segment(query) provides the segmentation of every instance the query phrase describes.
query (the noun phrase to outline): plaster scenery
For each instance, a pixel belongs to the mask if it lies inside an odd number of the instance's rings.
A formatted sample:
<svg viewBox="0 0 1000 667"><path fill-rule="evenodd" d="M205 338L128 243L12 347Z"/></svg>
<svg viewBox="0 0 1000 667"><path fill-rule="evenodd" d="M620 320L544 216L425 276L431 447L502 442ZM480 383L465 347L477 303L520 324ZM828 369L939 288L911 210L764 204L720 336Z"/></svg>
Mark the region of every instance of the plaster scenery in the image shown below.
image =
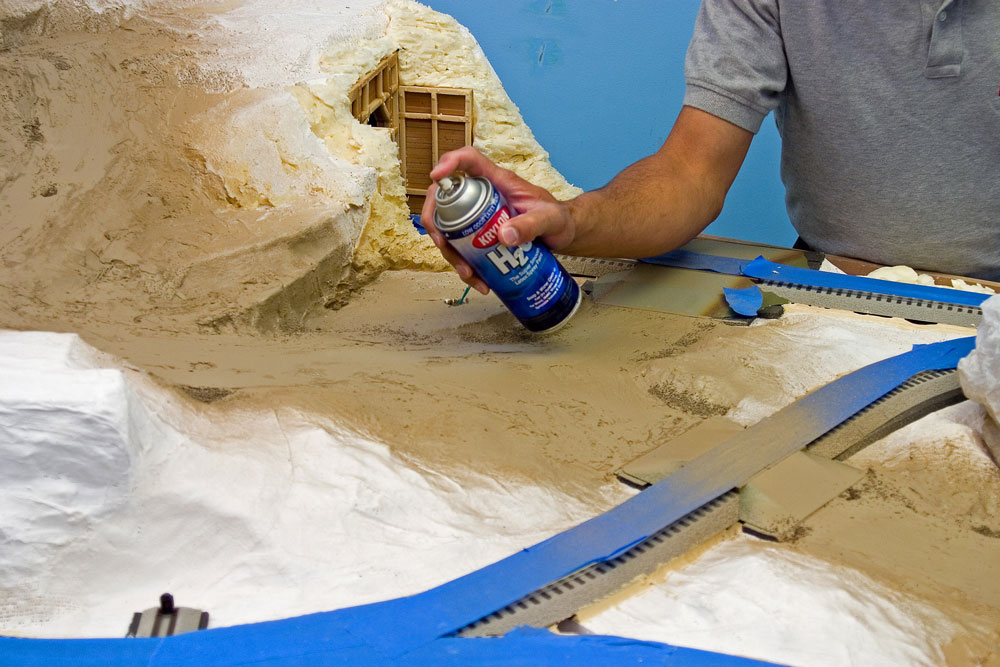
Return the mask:
<svg viewBox="0 0 1000 667"><path fill-rule="evenodd" d="M973 353L960 363L958 370L964 394L972 400L983 406L987 414L983 427L983 437L995 460L1000 461L1000 299L988 299L983 308L984 317L977 336L977 346Z"/></svg>
<svg viewBox="0 0 1000 667"><path fill-rule="evenodd" d="M612 477L618 467L717 413L751 424L822 384L877 359L970 331L793 307L780 319L746 327L585 302L570 326L550 338L531 338L492 296L449 307L463 287L407 221L398 161L387 132L354 119L347 91L388 53L399 50L401 80L425 86L474 87L476 144L494 159L566 197L575 192L551 168L467 30L415 2L286 3L279 15L259 3L28 3L0 5L3 23L0 293L0 345L0 633L30 636L122 636L131 616L170 590L179 604L208 609L215 627L343 607L418 592L507 555L620 503L633 492ZM1000 635L1000 477L983 441L987 411L967 402L901 430L853 458L866 479L812 517L796 542L773 545L730 534L581 615L586 628L796 664L996 664Z"/></svg>
<svg viewBox="0 0 1000 667"><path fill-rule="evenodd" d="M568 197L575 192L551 167L470 34L452 20L416 3L367 0L342 5L304 1L284 4L278 13L267 3L137 2L12 2L4 6L3 67L0 71L0 164L3 262L0 266L1 293L15 324L39 321L124 320L174 328L295 330L306 313L340 301L351 285L362 284L387 268L444 268L432 246L420 238L408 221L398 154L388 131L352 118L349 89L391 52L399 50L399 80L410 85L474 87L477 147L496 160Z"/></svg>

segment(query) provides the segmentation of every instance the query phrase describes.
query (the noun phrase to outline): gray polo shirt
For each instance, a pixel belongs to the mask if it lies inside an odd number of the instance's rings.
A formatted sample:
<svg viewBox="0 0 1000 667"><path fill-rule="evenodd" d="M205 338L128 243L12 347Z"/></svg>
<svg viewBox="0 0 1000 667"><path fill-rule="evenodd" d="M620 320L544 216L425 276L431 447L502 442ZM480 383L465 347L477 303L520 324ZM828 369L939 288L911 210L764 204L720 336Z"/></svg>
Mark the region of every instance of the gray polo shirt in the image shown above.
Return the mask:
<svg viewBox="0 0 1000 667"><path fill-rule="evenodd" d="M773 110L782 141L781 173L790 217L801 237L815 249L885 264L907 264L918 268L1000 280L1000 0L703 0L687 56L685 102L755 133L768 112Z"/></svg>

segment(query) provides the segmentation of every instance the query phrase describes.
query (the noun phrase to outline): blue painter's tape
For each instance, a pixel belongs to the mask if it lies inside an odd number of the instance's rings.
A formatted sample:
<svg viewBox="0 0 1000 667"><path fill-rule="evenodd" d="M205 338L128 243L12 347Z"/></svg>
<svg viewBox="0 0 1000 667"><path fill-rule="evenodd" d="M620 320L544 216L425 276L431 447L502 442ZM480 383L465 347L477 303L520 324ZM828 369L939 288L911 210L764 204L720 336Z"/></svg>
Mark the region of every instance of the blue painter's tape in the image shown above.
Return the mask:
<svg viewBox="0 0 1000 667"><path fill-rule="evenodd" d="M718 256L680 249L657 256L641 259L641 262L673 267L701 270L733 275L742 275L742 268L751 261L749 260Z"/></svg>
<svg viewBox="0 0 1000 667"><path fill-rule="evenodd" d="M54 665L72 665L76 667L105 667L144 665L150 667L171 667L175 665L204 665L307 666L334 664L363 665L388 664L384 657L329 623L327 617L344 612L331 612L282 621L195 632L166 638L134 639L47 640L0 637L0 656L5 667L50 667ZM534 628L518 628L502 638L440 638L390 662L394 665L412 666L433 665L664 665L672 667L750 667L769 664L749 659L639 640L598 635L562 636ZM391 633L391 626L383 629Z"/></svg>
<svg viewBox="0 0 1000 667"><path fill-rule="evenodd" d="M941 287L908 284L865 277L840 274L786 266L771 262L759 256L743 268L743 275L753 278L825 288L851 290L967 306L980 306L990 295Z"/></svg>
<svg viewBox="0 0 1000 667"><path fill-rule="evenodd" d="M763 295L757 286L751 286L743 289L730 288L724 287L723 290L725 298L729 306L737 313L744 316L751 317L756 316L763 304Z"/></svg>
<svg viewBox="0 0 1000 667"><path fill-rule="evenodd" d="M428 233L426 229L421 222L421 216L416 214L411 214L409 217L410 222L420 235L425 235Z"/></svg>

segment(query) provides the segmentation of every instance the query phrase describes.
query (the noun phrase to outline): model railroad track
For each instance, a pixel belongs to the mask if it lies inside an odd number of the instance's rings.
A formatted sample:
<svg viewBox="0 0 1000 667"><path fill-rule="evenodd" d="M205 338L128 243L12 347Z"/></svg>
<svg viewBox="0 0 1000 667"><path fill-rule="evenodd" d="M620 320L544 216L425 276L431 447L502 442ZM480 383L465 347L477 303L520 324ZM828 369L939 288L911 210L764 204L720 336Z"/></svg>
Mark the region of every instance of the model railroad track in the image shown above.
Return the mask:
<svg viewBox="0 0 1000 667"><path fill-rule="evenodd" d="M597 278L601 276L630 269L640 262L636 260L604 258L579 257L564 255L556 255L559 261L570 274L577 277Z"/></svg>
<svg viewBox="0 0 1000 667"><path fill-rule="evenodd" d="M612 559L587 566L544 587L499 610L464 627L456 634L469 637L502 635L519 626L548 627L570 618L578 611L619 591L639 576L651 574L661 566L738 523L739 517L739 491L734 489L715 498ZM964 400L955 370L920 372L809 444L805 450L813 454L833 459L844 459L900 428L932 412ZM774 439L782 439L782 423L772 418L760 423L766 430L769 422L775 422Z"/></svg>
<svg viewBox="0 0 1000 667"><path fill-rule="evenodd" d="M898 317L921 322L944 323L967 327L976 327L982 318L982 310L979 306L956 304L939 301L841 288L822 287L748 277L764 291L772 293L791 302L888 317ZM629 270L642 262L636 260L574 257L560 255L559 259L572 275L596 279L609 274Z"/></svg>
<svg viewBox="0 0 1000 667"><path fill-rule="evenodd" d="M959 326L976 327L982 318L981 307L956 304L892 295L877 294L849 289L807 286L790 283L759 279L758 285L764 291L773 293L792 302L851 311L860 313L903 318L920 321L953 324Z"/></svg>

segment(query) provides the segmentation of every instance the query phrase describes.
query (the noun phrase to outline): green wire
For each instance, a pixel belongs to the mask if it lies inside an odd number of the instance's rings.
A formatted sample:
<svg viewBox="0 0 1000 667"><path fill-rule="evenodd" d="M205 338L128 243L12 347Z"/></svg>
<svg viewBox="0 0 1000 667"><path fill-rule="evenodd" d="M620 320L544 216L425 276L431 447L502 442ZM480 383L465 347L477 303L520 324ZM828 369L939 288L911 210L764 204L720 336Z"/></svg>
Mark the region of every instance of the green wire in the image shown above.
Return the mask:
<svg viewBox="0 0 1000 667"><path fill-rule="evenodd" d="M464 291L462 296L459 300L456 305L460 305L463 304L471 288L471 286L467 286Z"/></svg>

